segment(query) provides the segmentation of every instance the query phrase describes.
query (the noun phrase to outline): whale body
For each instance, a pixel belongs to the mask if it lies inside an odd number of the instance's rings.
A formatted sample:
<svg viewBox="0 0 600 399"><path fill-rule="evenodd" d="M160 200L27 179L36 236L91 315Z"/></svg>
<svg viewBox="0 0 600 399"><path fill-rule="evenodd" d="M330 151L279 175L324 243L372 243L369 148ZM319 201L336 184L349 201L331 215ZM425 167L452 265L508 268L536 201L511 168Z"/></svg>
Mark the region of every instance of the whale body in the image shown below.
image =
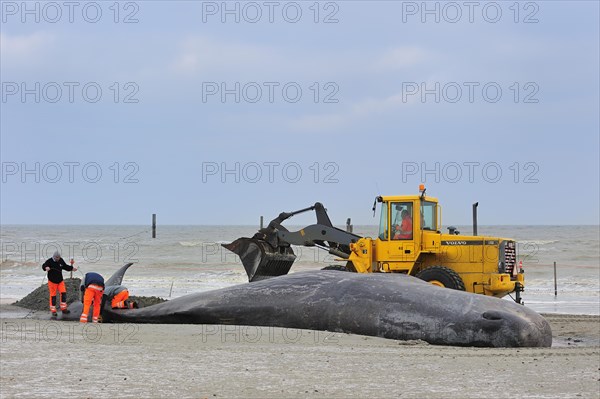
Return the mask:
<svg viewBox="0 0 600 399"><path fill-rule="evenodd" d="M216 290L186 295L155 305L138 309L115 309L105 306L103 316L105 322L197 324L227 324L307 329L348 333L402 340L422 340L431 344L486 347L551 347L552 333L549 324L541 315L526 307L507 300L438 287L408 275L361 274L336 271L309 271L289 274L257 282L243 284ZM129 264L114 274L121 274L112 282L119 284Z"/></svg>

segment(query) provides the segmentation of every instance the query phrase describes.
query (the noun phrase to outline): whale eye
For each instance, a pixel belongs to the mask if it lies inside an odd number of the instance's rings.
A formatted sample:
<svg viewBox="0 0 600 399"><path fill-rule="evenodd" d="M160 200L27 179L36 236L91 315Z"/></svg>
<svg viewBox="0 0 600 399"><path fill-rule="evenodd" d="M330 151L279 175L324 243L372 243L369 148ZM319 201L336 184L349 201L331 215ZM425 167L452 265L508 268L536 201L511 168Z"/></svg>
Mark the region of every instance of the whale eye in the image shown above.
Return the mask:
<svg viewBox="0 0 600 399"><path fill-rule="evenodd" d="M491 311L487 311L482 314L483 318L487 320L491 320L494 321L498 320L502 320L502 316L497 312Z"/></svg>

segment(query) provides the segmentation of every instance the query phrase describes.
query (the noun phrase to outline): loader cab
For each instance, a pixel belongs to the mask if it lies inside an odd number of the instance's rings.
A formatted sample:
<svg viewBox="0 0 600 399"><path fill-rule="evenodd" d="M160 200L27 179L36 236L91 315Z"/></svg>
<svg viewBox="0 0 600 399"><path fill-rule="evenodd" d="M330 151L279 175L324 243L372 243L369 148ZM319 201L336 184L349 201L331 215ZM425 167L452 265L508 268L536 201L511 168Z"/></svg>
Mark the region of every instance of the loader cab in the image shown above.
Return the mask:
<svg viewBox="0 0 600 399"><path fill-rule="evenodd" d="M381 203L379 231L378 238L374 243L379 265L376 269L385 271L410 272L422 249L423 234L429 231L435 234L439 229L438 204L436 198L413 195L411 196L392 196L378 197L377 201Z"/></svg>
<svg viewBox="0 0 600 399"><path fill-rule="evenodd" d="M383 200L381 207L379 234L379 239L386 241L391 240L401 240L412 239L414 227L412 222L413 216L413 203L409 201L387 201Z"/></svg>
<svg viewBox="0 0 600 399"><path fill-rule="evenodd" d="M417 196L412 197L379 197L381 204L381 208L379 230L378 236L380 240L402 240L413 239L415 234L420 230L433 231L440 231L438 212L439 214L437 199L428 197L421 198Z"/></svg>

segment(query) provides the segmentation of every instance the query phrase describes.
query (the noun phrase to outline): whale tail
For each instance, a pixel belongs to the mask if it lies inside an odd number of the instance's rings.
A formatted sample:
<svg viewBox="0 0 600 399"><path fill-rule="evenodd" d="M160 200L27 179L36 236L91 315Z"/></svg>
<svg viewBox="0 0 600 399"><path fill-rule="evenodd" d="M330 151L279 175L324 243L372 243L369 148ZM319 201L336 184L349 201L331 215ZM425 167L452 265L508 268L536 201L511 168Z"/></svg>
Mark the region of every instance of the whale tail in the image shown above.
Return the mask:
<svg viewBox="0 0 600 399"><path fill-rule="evenodd" d="M250 282L287 274L296 258L296 257L290 245L273 247L267 242L259 239L242 237L229 244L222 244L223 247L237 254L240 258L248 276Z"/></svg>

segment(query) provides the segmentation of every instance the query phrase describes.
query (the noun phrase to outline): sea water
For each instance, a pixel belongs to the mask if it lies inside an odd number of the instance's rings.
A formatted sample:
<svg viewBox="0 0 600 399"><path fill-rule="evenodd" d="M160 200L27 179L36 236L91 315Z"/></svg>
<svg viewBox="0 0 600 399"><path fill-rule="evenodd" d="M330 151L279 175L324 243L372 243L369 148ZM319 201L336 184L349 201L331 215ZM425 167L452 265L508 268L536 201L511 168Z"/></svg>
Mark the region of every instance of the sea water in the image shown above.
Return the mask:
<svg viewBox="0 0 600 399"><path fill-rule="evenodd" d="M133 295L156 296L172 298L195 292L213 290L247 282L247 277L238 257L219 245L243 237L251 237L257 230L257 226L158 226L156 239L151 237L151 229L145 226L71 225L52 226L46 225L1 225L0 299L1 303L11 303L21 298L46 281L41 265L57 248L68 262L72 257L79 270L73 273L73 277L82 277L85 272L94 271L108 277L126 262L135 262L125 276L124 283ZM540 312L600 315L600 232L598 226L479 226L479 235L512 238L518 241L518 260L523 262L526 287L523 297L526 305ZM290 272L319 269L336 262L333 256L316 248L294 247L297 258ZM377 226L354 226L354 234L376 237ZM471 227L457 226L461 234L471 234ZM556 262L557 288L555 296L554 263ZM70 277L70 272L64 272L65 277Z"/></svg>

